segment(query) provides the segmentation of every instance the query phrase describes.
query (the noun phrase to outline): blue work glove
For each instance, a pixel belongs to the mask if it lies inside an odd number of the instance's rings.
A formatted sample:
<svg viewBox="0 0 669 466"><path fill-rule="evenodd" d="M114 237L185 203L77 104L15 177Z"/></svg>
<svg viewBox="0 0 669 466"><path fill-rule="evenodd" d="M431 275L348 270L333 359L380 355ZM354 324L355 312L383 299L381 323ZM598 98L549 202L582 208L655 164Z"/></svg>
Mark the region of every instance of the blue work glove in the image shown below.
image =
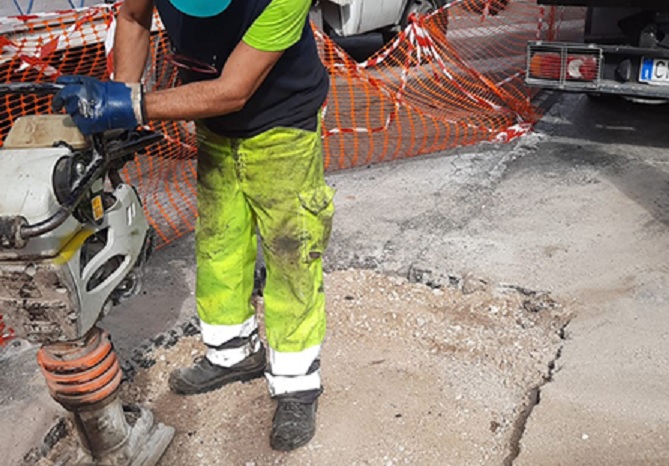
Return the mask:
<svg viewBox="0 0 669 466"><path fill-rule="evenodd" d="M108 81L104 82L88 76L62 76L55 81L66 86L54 96L52 103L53 111L59 111L64 107L84 136L116 129L133 129L144 123L143 94L141 84L129 84L120 82Z"/></svg>

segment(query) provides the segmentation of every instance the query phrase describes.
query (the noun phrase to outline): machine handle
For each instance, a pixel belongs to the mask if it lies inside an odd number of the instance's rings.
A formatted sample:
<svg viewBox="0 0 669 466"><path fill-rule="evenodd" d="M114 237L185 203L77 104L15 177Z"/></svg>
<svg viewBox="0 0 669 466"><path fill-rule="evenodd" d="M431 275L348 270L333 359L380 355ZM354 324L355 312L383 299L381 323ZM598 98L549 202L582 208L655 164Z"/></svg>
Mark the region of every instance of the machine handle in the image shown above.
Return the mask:
<svg viewBox="0 0 669 466"><path fill-rule="evenodd" d="M17 94L28 94L42 96L46 96L55 94L64 88L63 84L52 83L18 82L12 82L10 83L4 83L0 84L0 95Z"/></svg>
<svg viewBox="0 0 669 466"><path fill-rule="evenodd" d="M64 223L81 200L91 183L114 165L123 164L122 159L162 140L163 134L142 129L128 132L111 131L106 133L92 135L94 149L94 155L84 174L74 185L69 199L54 215L36 224L29 224L21 217L7 218L0 217L0 247L7 247L12 243L16 246L24 245L27 240L44 234L57 228ZM64 88L64 84L26 82L28 83L8 83L0 84L0 96L11 94L26 94L42 96L52 95Z"/></svg>

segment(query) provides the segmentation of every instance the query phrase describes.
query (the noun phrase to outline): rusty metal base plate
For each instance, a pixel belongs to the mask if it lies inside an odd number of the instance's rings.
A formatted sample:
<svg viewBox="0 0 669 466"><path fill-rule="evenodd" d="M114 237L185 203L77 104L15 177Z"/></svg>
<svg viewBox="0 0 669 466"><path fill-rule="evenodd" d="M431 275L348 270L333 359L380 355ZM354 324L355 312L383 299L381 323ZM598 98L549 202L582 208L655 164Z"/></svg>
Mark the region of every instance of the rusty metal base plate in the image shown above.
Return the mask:
<svg viewBox="0 0 669 466"><path fill-rule="evenodd" d="M155 424L152 412L144 408L137 407L140 413L139 417L133 424L129 435L125 442L118 448L106 454L101 458L94 458L80 447L76 448L75 451L64 451L56 461L56 464L67 466L155 466L163 455L173 439L175 432L174 428L161 423Z"/></svg>

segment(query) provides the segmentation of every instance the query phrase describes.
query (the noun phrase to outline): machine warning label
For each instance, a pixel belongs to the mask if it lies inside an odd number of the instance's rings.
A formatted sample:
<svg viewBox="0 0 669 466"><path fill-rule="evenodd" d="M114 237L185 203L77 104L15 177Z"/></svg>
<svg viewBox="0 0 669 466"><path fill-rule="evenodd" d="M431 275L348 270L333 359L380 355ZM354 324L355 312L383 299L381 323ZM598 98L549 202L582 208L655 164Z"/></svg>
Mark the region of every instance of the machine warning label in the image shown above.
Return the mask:
<svg viewBox="0 0 669 466"><path fill-rule="evenodd" d="M102 199L100 195L96 195L92 200L92 210L95 221L99 221L103 218L104 214Z"/></svg>

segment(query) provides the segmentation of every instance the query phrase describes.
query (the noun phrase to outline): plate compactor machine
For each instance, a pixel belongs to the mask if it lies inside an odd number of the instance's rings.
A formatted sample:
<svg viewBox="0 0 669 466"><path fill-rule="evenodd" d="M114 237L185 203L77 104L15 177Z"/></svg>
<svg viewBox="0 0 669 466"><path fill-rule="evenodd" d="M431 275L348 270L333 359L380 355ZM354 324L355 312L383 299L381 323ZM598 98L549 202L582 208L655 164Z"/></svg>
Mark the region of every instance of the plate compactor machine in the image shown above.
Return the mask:
<svg viewBox="0 0 669 466"><path fill-rule="evenodd" d="M153 247L152 232L135 189L124 181L118 171L140 152L163 138L150 130L119 131L84 137L67 115L31 115L16 119L0 150L0 313L18 337L41 345L37 358L51 396L71 414L79 445L57 464L103 466L150 466L156 464L173 438L175 429L155 422L152 412L140 406L122 404L118 396L123 373L109 334L96 325L116 305L137 293L141 285L142 269ZM0 94L22 93L51 95L61 87L54 84L0 84Z"/></svg>

